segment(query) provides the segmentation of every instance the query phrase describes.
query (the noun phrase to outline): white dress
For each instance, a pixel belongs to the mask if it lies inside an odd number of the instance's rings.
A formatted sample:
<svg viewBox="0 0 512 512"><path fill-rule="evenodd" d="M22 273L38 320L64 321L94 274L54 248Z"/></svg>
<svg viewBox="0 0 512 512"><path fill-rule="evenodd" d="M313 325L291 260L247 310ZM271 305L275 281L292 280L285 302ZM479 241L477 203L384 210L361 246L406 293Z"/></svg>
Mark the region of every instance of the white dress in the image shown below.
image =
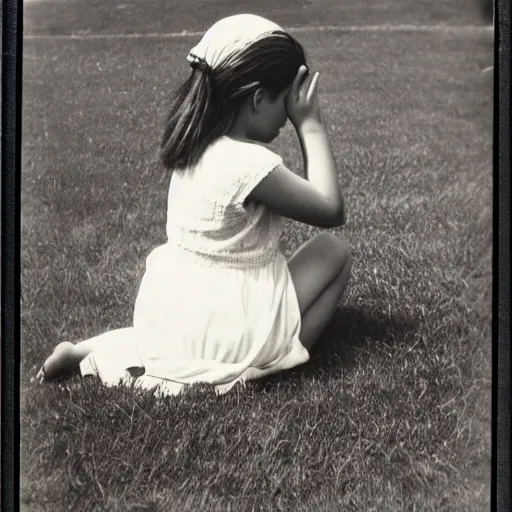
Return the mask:
<svg viewBox="0 0 512 512"><path fill-rule="evenodd" d="M244 202L255 186L283 161L280 157L263 146L226 137L220 138L207 149L197 166L173 174L169 189L167 223L168 242L150 252L135 305L133 327L109 332L94 339L94 350L80 363L82 375L98 375L105 385L129 384L166 395L179 393L186 385L200 382L213 384L218 392L225 392L238 382L261 377L302 364L310 358L299 338L301 319L297 298L286 261L278 246L283 219L263 206ZM134 368L144 375L135 378Z"/></svg>

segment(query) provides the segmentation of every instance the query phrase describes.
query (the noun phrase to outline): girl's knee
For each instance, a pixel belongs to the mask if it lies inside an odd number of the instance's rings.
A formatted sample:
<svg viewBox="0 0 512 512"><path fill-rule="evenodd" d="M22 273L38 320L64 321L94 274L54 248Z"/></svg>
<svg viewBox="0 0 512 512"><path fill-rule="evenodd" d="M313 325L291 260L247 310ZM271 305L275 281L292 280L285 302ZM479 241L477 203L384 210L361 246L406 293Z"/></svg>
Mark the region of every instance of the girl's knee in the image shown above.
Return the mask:
<svg viewBox="0 0 512 512"><path fill-rule="evenodd" d="M352 259L351 249L347 240L342 236L327 232L323 232L317 236L317 242L327 264L336 266L340 271L343 271L347 265L351 267Z"/></svg>

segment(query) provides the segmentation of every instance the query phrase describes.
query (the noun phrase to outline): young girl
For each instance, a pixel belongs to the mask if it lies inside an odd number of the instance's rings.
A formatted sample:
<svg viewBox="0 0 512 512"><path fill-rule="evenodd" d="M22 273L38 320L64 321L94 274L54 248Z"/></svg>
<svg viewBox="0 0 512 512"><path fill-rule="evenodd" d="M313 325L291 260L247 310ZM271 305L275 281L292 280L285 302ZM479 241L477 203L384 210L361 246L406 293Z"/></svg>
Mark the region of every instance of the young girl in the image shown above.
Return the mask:
<svg viewBox="0 0 512 512"><path fill-rule="evenodd" d="M172 173L168 196L167 243L150 252L135 305L133 327L115 330L77 344L60 343L38 373L39 380L50 380L78 367L84 375L97 375L105 385L129 384L174 395L187 385L200 382L213 384L220 393L229 390L236 382L254 379L302 364L309 359L309 351L332 316L350 277L351 257L347 241L326 232L307 242L287 262L278 247L283 217L324 228L343 225L347 219L335 163L321 119L317 97L318 73L308 74L302 45L277 25L261 17L246 14L228 17L214 24L187 56L193 72L175 95L161 145L163 163ZM273 141L288 119L293 123L303 151L305 180L286 168L279 156L260 144Z"/></svg>

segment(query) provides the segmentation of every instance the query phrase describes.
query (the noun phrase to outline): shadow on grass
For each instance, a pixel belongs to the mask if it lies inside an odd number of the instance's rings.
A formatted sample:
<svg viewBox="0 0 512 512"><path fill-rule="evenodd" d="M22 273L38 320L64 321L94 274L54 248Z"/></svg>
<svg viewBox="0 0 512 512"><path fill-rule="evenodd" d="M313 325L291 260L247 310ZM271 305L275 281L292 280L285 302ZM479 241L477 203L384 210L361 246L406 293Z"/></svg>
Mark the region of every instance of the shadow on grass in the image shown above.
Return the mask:
<svg viewBox="0 0 512 512"><path fill-rule="evenodd" d="M353 306L348 306L338 310L335 316L311 351L311 359L304 365L262 379L253 383L256 390L268 390L276 384L285 382L323 376L335 376L354 367L356 363L364 358L366 353L388 347L392 351L399 341L409 338L408 334L417 330L420 322L420 317L413 318L402 315L384 315Z"/></svg>

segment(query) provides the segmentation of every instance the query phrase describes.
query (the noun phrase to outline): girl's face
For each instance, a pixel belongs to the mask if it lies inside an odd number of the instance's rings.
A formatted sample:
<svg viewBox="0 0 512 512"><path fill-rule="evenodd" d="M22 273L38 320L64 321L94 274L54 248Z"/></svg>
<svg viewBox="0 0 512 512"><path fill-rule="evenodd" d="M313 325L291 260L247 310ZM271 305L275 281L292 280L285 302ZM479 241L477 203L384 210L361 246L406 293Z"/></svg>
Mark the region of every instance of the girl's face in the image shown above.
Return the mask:
<svg viewBox="0 0 512 512"><path fill-rule="evenodd" d="M280 131L286 123L288 118L286 110L286 99L288 92L288 87L276 97L272 97L267 91L263 91L256 105L257 111L253 118L251 138L260 142L266 143L270 143L278 136Z"/></svg>

